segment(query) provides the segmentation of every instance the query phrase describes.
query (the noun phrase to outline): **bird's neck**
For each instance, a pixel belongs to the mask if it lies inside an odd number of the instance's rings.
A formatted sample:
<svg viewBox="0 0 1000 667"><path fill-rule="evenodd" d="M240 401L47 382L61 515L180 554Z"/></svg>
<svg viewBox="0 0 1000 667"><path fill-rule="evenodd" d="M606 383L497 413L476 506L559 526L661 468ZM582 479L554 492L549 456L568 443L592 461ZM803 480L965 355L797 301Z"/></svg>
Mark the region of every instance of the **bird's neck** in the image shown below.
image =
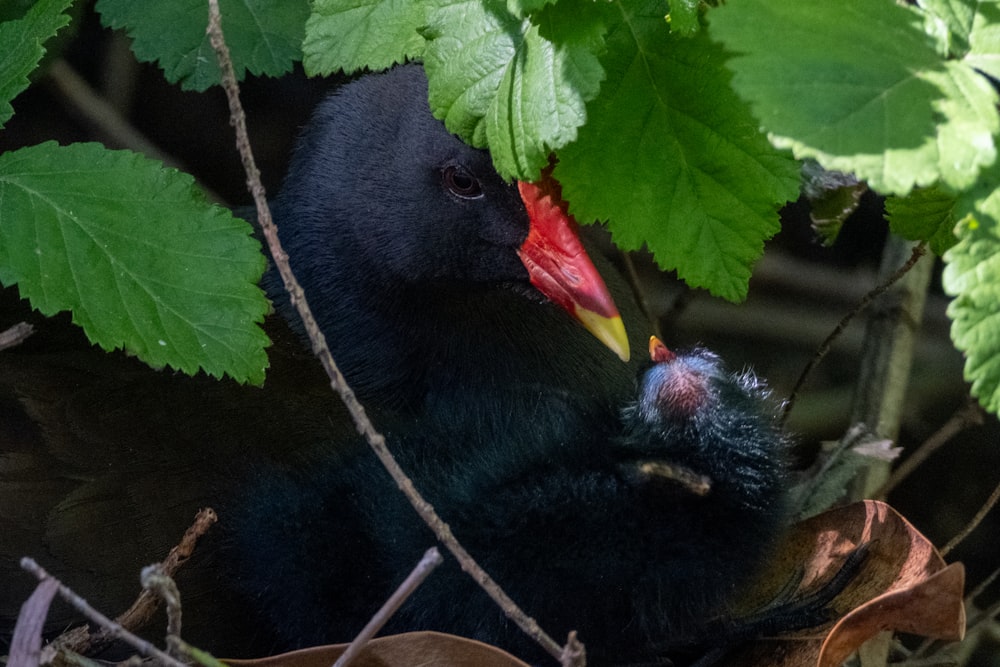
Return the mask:
<svg viewBox="0 0 1000 667"><path fill-rule="evenodd" d="M324 290L305 290L336 361L358 397L376 407L420 413L428 401L493 412L520 411L525 395L548 393L572 395L578 404L610 409L632 391L632 371L552 303L535 301L510 289L494 286L441 284L389 287L365 280L363 271L330 278L342 287L333 301ZM287 296L272 294L282 314L295 322Z"/></svg>

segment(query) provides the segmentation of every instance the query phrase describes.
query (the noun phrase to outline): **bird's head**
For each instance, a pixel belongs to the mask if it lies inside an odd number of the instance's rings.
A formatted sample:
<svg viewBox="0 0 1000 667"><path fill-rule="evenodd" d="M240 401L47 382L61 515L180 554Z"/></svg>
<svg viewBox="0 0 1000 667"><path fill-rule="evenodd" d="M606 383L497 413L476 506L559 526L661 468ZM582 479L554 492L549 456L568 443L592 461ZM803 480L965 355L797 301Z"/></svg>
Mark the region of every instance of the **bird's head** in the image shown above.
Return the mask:
<svg viewBox="0 0 1000 667"><path fill-rule="evenodd" d="M704 348L696 348L679 355L654 336L650 338L649 351L653 365L642 376L637 408L642 418L649 423L686 421L694 417L701 411L712 409L718 393L716 387L727 379L718 356Z"/></svg>
<svg viewBox="0 0 1000 667"><path fill-rule="evenodd" d="M627 468L641 480L659 488L664 480L671 489L680 486L697 495L719 488L743 504L756 502L756 493L765 486L768 493L778 493L788 440L775 416L775 406L766 387L752 372L729 372L717 355L703 348L673 352L656 337L652 337L648 346L652 365L641 376L637 400L624 411L627 435L618 442L620 453L628 463Z"/></svg>
<svg viewBox="0 0 1000 667"><path fill-rule="evenodd" d="M468 147L431 115L427 100L427 84L421 66L407 66L349 84L322 104L300 140L283 187L275 203L276 219L295 271L312 301L354 279L371 285L373 294L414 293L410 286L426 291L459 286L511 289L532 300L546 299L560 305L623 359L628 359L628 344L618 310L578 238L576 227L558 196L558 188L548 176L537 184L505 182L494 169L488 152Z"/></svg>

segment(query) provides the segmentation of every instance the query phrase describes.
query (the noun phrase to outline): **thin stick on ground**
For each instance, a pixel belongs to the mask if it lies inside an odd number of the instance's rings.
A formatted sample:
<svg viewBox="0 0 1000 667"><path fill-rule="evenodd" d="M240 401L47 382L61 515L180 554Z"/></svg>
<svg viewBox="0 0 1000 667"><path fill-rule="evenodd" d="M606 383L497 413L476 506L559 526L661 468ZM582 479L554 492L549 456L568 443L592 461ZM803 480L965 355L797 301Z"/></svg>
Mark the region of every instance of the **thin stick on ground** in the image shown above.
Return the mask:
<svg viewBox="0 0 1000 667"><path fill-rule="evenodd" d="M185 532L178 544L173 547L161 564L163 573L172 578L181 566L191 557L198 541L217 521L217 514L210 508L204 508L198 512L192 524ZM84 625L63 633L52 642L61 648L76 653L97 652L117 638L103 626L92 632ZM143 590L129 608L115 619L115 623L128 630L135 631L149 623L159 606L159 598L151 590Z"/></svg>
<svg viewBox="0 0 1000 667"><path fill-rule="evenodd" d="M567 651L541 629L536 621L525 613L479 565L457 540L446 523L438 515L431 504L424 499L387 449L384 437L377 431L334 361L325 340L309 308L304 292L292 273L287 256L280 243L276 227L270 214L263 185L252 152L246 127L245 116L239 97L239 90L228 49L222 31L218 0L209 0L209 23L207 31L220 64L222 82L229 104L231 121L236 133L236 143L247 177L248 188L254 200L260 226L291 302L296 308L312 343L312 350L323 366L333 387L349 411L358 431L365 439L416 511L442 544L454 555L460 565L520 628L550 654L565 665L582 665L583 647L578 643Z"/></svg>
<svg viewBox="0 0 1000 667"><path fill-rule="evenodd" d="M813 371L831 349L833 344L840 336L851 322L875 299L886 291L913 267L916 263L926 252L926 242L922 242L913 248L910 258L898 269L882 283L865 294L852 311L846 314L834 329L821 344L798 378L783 407L780 421L784 423L796 401L798 394Z"/></svg>
<svg viewBox="0 0 1000 667"><path fill-rule="evenodd" d="M37 577L39 581L53 580L57 581L58 594L78 612L107 631L115 638L123 641L137 650L141 655L158 660L167 667L188 667L183 663L157 648L152 644L132 633L91 607L86 601L48 573L32 559L25 557L20 562L22 568Z"/></svg>
<svg viewBox="0 0 1000 667"><path fill-rule="evenodd" d="M357 656L365 646L378 632L405 601L423 582L429 575L443 560L438 550L433 547L426 551L424 555L413 570L355 638L336 662L333 667L347 667Z"/></svg>

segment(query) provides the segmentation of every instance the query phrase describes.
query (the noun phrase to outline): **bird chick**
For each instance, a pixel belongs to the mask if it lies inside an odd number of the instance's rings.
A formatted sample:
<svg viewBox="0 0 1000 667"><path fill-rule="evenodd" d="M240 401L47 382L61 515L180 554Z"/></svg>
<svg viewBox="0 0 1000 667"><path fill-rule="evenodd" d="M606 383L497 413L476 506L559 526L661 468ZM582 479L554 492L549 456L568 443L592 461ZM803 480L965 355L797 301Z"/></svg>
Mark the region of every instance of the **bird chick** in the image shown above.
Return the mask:
<svg viewBox="0 0 1000 667"><path fill-rule="evenodd" d="M558 412L564 404L558 396L523 395L534 407L534 418L526 423L522 414L477 414L466 423L460 410L410 433L388 434L397 458L464 545L519 604L556 638L577 629L593 666L648 659L703 641L708 624L727 613L727 605L766 555L783 523L785 437L775 421L765 388L751 374L726 372L717 356L700 348L676 355L658 343L651 347L655 364L642 375L637 400L623 410L621 421L603 424ZM267 517L247 507L236 511L232 548L243 588L279 635L279 646L286 648L351 639L434 540L369 452L360 445L354 456L309 467L311 473L294 478L262 477L253 506L268 506ZM445 631L493 643L529 660L545 658L456 564L448 561L419 589L390 622L386 632L424 629Z"/></svg>

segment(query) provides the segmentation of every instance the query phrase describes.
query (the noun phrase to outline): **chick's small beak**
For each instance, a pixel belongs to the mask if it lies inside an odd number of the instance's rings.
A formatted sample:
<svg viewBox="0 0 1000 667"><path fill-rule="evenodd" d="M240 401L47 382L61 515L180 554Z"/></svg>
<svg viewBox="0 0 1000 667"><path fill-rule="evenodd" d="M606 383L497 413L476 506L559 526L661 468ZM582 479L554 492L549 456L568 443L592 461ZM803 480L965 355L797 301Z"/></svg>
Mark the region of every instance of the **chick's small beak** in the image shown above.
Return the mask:
<svg viewBox="0 0 1000 667"><path fill-rule="evenodd" d="M530 219L529 234L517 253L529 273L531 283L546 297L566 310L597 338L624 361L628 361L630 354L628 339L618 310L603 280L587 254L579 238L577 222L566 212L566 204L562 201L559 185L552 177L544 173L542 180L534 183L518 182L518 188Z"/></svg>

